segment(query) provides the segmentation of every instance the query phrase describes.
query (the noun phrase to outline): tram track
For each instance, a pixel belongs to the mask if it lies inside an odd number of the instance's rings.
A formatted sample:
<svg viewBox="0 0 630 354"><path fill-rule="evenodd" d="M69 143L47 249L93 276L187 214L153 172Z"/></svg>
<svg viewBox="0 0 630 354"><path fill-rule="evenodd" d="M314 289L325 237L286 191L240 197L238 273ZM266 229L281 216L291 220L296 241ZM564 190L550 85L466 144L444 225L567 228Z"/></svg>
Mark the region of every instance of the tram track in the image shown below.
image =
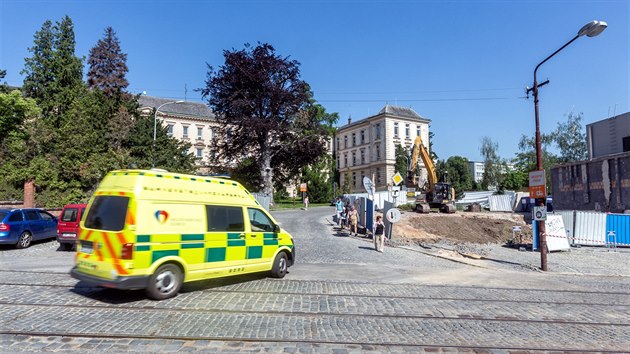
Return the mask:
<svg viewBox="0 0 630 354"><path fill-rule="evenodd" d="M498 287L486 286L482 287L473 285L460 285L422 284L400 283L394 283L388 284L367 282L363 281L339 281L332 280L324 282L328 284L333 284L337 283L357 285L375 285L408 286L432 288L441 288L476 289L510 291L520 291L543 292L565 293L582 294L598 294L619 295L630 296L630 291L594 291L567 289L530 288L506 287ZM0 274L5 273L37 274L63 276L70 279L69 273L65 272L26 271L20 270L0 270ZM301 282L317 284L325 281L302 280L282 279L283 280L267 279L263 276L256 279L262 279L269 282ZM212 282L218 280L205 280L186 284L194 284L202 282ZM242 277L256 276L256 273L252 274L246 275ZM6 284L0 279L0 285ZM237 284L240 282L233 282Z"/></svg>
<svg viewBox="0 0 630 354"><path fill-rule="evenodd" d="M330 316L328 317L367 318L417 319L471 321L488 321L511 322L556 324L569 325L606 326L611 326L630 327L630 323L591 322L550 319L541 320L537 319L527 319L508 316L501 316L493 317L474 315L451 316L415 315L396 314L352 313L324 312L288 311L268 310L261 311L251 310L215 309L189 308L170 308L146 306L132 306L89 304L90 305L81 304L80 309L94 309L123 310L141 312L158 312L162 313L169 312L187 313L190 312L211 314L215 314L219 313L224 314L274 316L297 316L314 318ZM7 306L25 306L55 308L67 308L76 309L78 305L56 304L24 303L12 303L5 301L0 301L0 305Z"/></svg>
<svg viewBox="0 0 630 354"><path fill-rule="evenodd" d="M189 294L201 291L208 291L216 293L236 293L264 295L268 294L292 296L310 296L333 297L366 298L383 298L385 295L377 294L361 294L318 292L292 291L262 290L245 290L241 289L235 290L215 288L216 287L200 288L192 290L184 289L183 294ZM450 301L463 301L487 303L512 303L516 302L524 304L541 304L564 305L589 306L617 307L621 306L630 308L630 304L623 304L604 302L553 301L541 299L532 300L512 299L482 298L458 297L440 297L439 300ZM79 295L81 290L92 290L96 291L105 290L112 290L100 287L88 285L79 285L80 283L74 285L52 284L29 284L14 282L4 282L0 281L0 286L54 288L77 289ZM393 295L389 294L385 296L390 299L411 300L436 300L436 297L427 296ZM611 292L591 292L577 291L573 292L564 290L559 293L599 295L618 295L630 297L630 294ZM503 290L509 292L522 290L527 291L536 290L534 289L492 288L484 288L490 290ZM552 293L557 293L560 291L552 290L539 290L538 291ZM433 285L427 285L427 287L436 287Z"/></svg>
<svg viewBox="0 0 630 354"><path fill-rule="evenodd" d="M128 340L132 339L151 341L163 341L167 340L187 342L194 341L215 341L227 343L258 343L281 344L304 344L319 348L323 345L342 346L368 348L368 350L376 350L383 348L399 347L409 349L417 348L419 353L422 349L429 352L446 351L489 351L496 350L550 352L581 353L588 351L595 351L601 353L623 353L619 350L598 348L588 349L583 348L575 349L570 349L550 347L501 346L479 345L455 345L446 343L424 344L412 344L404 342L389 342L385 343L377 341L353 341L299 340L267 339L263 338L211 337L147 335L96 334L88 336L80 333L58 332L29 332L0 330L0 336L26 336L47 338L56 337L75 339L85 338L94 339Z"/></svg>

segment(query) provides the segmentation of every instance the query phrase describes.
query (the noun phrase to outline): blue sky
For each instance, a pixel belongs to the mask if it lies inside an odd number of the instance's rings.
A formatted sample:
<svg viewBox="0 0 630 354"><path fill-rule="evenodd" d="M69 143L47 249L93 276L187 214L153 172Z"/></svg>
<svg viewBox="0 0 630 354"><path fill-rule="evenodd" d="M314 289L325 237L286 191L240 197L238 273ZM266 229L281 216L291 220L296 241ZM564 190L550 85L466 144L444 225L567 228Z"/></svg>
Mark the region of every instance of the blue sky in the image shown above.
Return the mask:
<svg viewBox="0 0 630 354"><path fill-rule="evenodd" d="M514 158L520 136L534 134L534 99L525 100L524 87L532 85L535 66L574 36L583 25L592 20L605 20L609 26L599 37L579 39L539 68L539 81L550 80L540 91L541 131L549 132L571 112L584 114L584 124L629 111L629 6L626 0L582 1L578 0L518 1L354 1L350 0L328 1L24 1L0 0L0 68L7 70L6 82L20 86L23 78L19 73L33 43L33 36L45 20L57 21L67 14L74 21L78 56L86 56L110 25L115 30L128 57L130 91L156 96L200 101L200 95L193 90L203 86L206 75L206 63L216 66L223 64L222 50L243 47L244 43L269 42L282 55L287 55L301 63L302 78L310 84L318 101L329 111L340 113L340 124L375 114L387 103L410 107L431 120L431 130L435 133L434 148L440 158L458 155L481 161L479 148L482 137L487 136L498 143L500 156Z"/></svg>

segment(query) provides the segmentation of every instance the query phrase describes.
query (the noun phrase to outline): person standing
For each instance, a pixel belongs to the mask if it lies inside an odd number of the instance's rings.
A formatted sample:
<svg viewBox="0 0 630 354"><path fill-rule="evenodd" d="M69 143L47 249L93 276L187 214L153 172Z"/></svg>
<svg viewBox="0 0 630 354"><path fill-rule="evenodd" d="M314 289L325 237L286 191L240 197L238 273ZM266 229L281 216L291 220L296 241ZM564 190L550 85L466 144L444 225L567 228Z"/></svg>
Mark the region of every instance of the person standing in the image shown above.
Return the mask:
<svg viewBox="0 0 630 354"><path fill-rule="evenodd" d="M305 196L304 201L305 210L308 210L309 199L308 196Z"/></svg>
<svg viewBox="0 0 630 354"><path fill-rule="evenodd" d="M341 219L344 208L343 201L342 203L341 197L339 197L337 198L336 207L336 217L337 225L340 226L341 224Z"/></svg>
<svg viewBox="0 0 630 354"><path fill-rule="evenodd" d="M380 215L376 217L376 220L374 228L374 243L376 251L383 253L384 243L384 225L382 221L382 217Z"/></svg>
<svg viewBox="0 0 630 354"><path fill-rule="evenodd" d="M358 213L357 209L353 206L351 206L350 209L349 216L348 216L350 227L349 226L349 231L350 235L354 232L355 236L358 236Z"/></svg>

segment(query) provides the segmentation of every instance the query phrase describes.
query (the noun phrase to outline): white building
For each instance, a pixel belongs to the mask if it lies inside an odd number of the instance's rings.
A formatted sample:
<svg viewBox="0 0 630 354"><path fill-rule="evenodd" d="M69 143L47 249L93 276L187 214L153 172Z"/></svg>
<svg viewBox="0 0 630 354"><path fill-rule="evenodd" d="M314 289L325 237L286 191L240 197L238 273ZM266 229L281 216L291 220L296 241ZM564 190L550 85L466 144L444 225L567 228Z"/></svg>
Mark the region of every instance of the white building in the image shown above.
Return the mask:
<svg viewBox="0 0 630 354"><path fill-rule="evenodd" d="M183 102L163 105L157 113L158 122L167 128L169 135L192 145L189 151L196 157L196 165L201 173L209 165L212 156L211 143L214 138L218 124L214 118L214 115L208 106L202 103L190 102ZM139 101L141 114L149 115L153 113L155 109L165 103L176 101L172 99L147 96L140 96Z"/></svg>
<svg viewBox="0 0 630 354"><path fill-rule="evenodd" d="M471 174L473 178L474 182L479 183L481 182L483 178L484 168L484 163L482 162L478 162L470 161L469 163L471 171Z"/></svg>
<svg viewBox="0 0 630 354"><path fill-rule="evenodd" d="M586 125L588 151L589 155L589 159L630 151L630 111L607 119L602 120Z"/></svg>
<svg viewBox="0 0 630 354"><path fill-rule="evenodd" d="M429 147L429 126L430 120L422 117L410 108L387 105L378 114L353 122L349 118L347 124L338 128L333 147L336 158L337 168L340 173L340 188L348 183L351 193L364 191L363 182L363 177L367 176L373 181L377 190L386 190L388 185L395 173L395 150L397 145L401 145L407 149L411 149L415 138L420 136L427 151ZM422 179L426 180L426 170L424 170ZM424 164L419 160L420 167L424 169Z"/></svg>

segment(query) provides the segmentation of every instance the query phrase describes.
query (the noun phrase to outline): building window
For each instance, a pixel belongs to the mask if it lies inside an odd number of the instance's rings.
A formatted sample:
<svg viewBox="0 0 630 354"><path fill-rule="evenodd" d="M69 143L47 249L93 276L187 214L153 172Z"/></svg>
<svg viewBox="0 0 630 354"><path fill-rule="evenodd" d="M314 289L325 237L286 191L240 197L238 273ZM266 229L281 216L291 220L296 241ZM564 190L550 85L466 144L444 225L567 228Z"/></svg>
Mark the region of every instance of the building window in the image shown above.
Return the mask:
<svg viewBox="0 0 630 354"><path fill-rule="evenodd" d="M357 183L356 172L354 172L352 173L353 183L353 187L356 187Z"/></svg>
<svg viewBox="0 0 630 354"><path fill-rule="evenodd" d="M346 134L344 137L344 148L348 148L348 137Z"/></svg>
<svg viewBox="0 0 630 354"><path fill-rule="evenodd" d="M381 184L381 179L380 168L376 168L376 182L377 184Z"/></svg>
<svg viewBox="0 0 630 354"><path fill-rule="evenodd" d="M175 127L171 124L168 124L167 127L167 134L169 137L173 136L173 127Z"/></svg>
<svg viewBox="0 0 630 354"><path fill-rule="evenodd" d="M625 152L630 151L630 136L627 136L622 138L623 152Z"/></svg>
<svg viewBox="0 0 630 354"><path fill-rule="evenodd" d="M421 127L418 125L416 128L416 130L417 136L421 136Z"/></svg>
<svg viewBox="0 0 630 354"><path fill-rule="evenodd" d="M356 146L356 133L352 133L352 146Z"/></svg>
<svg viewBox="0 0 630 354"><path fill-rule="evenodd" d="M203 156L203 148L196 148L196 158L201 159Z"/></svg>
<svg viewBox="0 0 630 354"><path fill-rule="evenodd" d="M336 141L336 149L339 150L340 148L340 140L337 136Z"/></svg>
<svg viewBox="0 0 630 354"><path fill-rule="evenodd" d="M376 155L376 161L380 160L380 144L376 144L378 145L375 145Z"/></svg>
<svg viewBox="0 0 630 354"><path fill-rule="evenodd" d="M364 177L365 177L365 173L364 171L360 171L361 177L360 181L362 181L359 183L363 183Z"/></svg>
<svg viewBox="0 0 630 354"><path fill-rule="evenodd" d="M357 165L356 160L356 151L353 151L352 154L352 165L355 166Z"/></svg>
<svg viewBox="0 0 630 354"><path fill-rule="evenodd" d="M394 125L394 137L398 137L399 135L399 126L397 122L395 122Z"/></svg>
<svg viewBox="0 0 630 354"><path fill-rule="evenodd" d="M405 126L405 130L406 138L409 139L410 137L410 124L406 124Z"/></svg>
<svg viewBox="0 0 630 354"><path fill-rule="evenodd" d="M202 139L202 137L203 127L197 127L197 139Z"/></svg>
<svg viewBox="0 0 630 354"><path fill-rule="evenodd" d="M183 126L183 138L188 138L188 126Z"/></svg>
<svg viewBox="0 0 630 354"><path fill-rule="evenodd" d="M344 167L347 167L348 165L348 155L346 152L344 155Z"/></svg>
<svg viewBox="0 0 630 354"><path fill-rule="evenodd" d="M339 171L340 167L340 159L341 158L337 157L337 168Z"/></svg>
<svg viewBox="0 0 630 354"><path fill-rule="evenodd" d="M365 142L365 131L363 130L362 129L360 133L361 135L361 144L364 144Z"/></svg>
<svg viewBox="0 0 630 354"><path fill-rule="evenodd" d="M363 150L361 150L361 164L365 164L365 151Z"/></svg>
<svg viewBox="0 0 630 354"><path fill-rule="evenodd" d="M381 138L381 130L380 123L375 125L375 140L377 140Z"/></svg>

